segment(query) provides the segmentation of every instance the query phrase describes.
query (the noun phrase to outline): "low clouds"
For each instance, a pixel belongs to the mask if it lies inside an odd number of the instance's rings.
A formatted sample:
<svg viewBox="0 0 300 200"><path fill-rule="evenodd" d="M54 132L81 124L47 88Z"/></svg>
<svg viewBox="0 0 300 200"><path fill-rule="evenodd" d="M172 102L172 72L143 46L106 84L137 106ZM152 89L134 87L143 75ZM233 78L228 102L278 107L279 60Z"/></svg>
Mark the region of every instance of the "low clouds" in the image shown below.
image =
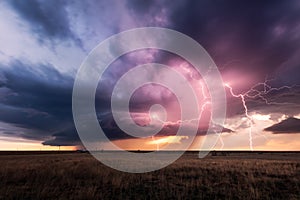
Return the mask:
<svg viewBox="0 0 300 200"><path fill-rule="evenodd" d="M266 131L270 131L276 134L283 133L300 133L300 119L291 117L288 118L278 123L264 129Z"/></svg>

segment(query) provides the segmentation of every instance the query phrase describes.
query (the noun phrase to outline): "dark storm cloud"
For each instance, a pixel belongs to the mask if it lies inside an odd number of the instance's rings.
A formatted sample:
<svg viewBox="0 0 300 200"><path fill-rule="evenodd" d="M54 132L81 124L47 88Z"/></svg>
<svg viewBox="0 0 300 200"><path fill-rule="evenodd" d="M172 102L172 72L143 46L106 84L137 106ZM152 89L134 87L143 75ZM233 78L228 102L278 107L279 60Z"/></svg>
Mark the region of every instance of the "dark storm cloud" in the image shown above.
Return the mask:
<svg viewBox="0 0 300 200"><path fill-rule="evenodd" d="M2 103L19 108L34 109L39 108L38 111L46 113L50 115L57 113L63 117L65 116L66 112L70 103L69 97L71 96L73 79L70 77L63 75L55 69L52 65L48 64L33 65L30 63L26 63L16 60L12 61L9 67L2 67L1 73L4 78L4 87L11 90L11 95L7 95L4 99Z"/></svg>
<svg viewBox="0 0 300 200"><path fill-rule="evenodd" d="M72 126L67 128L68 129L61 130L51 135L53 138L54 139L50 139L43 142L42 144L46 145L57 146L67 146L80 145L80 139L78 136L75 128L74 125L70 125Z"/></svg>
<svg viewBox="0 0 300 200"><path fill-rule="evenodd" d="M295 118L291 117L290 117L278 123L264 129L266 131L270 131L274 133L300 133L300 119Z"/></svg>
<svg viewBox="0 0 300 200"><path fill-rule="evenodd" d="M59 40L68 39L72 39L76 41L76 42L80 42L71 31L68 16L66 9L66 1L60 0L49 1L39 0L33 0L23 1L13 0L8 2L11 6L20 16L24 20L28 23L33 33L38 35L40 41L44 41L46 39L61 39Z"/></svg>
<svg viewBox="0 0 300 200"><path fill-rule="evenodd" d="M244 92L250 89L251 85L264 81L266 77L272 77L277 78L271 82L271 86L276 87L287 85L300 84L299 73L300 75L300 35L300 6L299 1L256 1L242 2L237 0L227 1L208 1L128 1L128 8L136 15L144 16L151 12L166 9L165 13L169 23L167 27L172 28L188 35L199 42L207 50L223 73L230 73L233 71L240 76L251 75L252 80L248 80L248 85L240 90ZM259 98L247 99L247 105L250 111L261 111L268 114L274 112L286 114L297 114L298 109L294 109L300 107L299 96L299 88L294 88L291 90L286 90L275 91L264 96L271 102L276 102L269 105L263 100ZM240 98L230 98L231 94L228 94L229 116L244 114L244 110Z"/></svg>
<svg viewBox="0 0 300 200"><path fill-rule="evenodd" d="M30 139L42 140L50 137L51 136L57 136L61 133L68 133L71 129L72 134L70 138L76 137L76 132L74 131L74 127L72 119L71 98L73 82L72 78L61 74L52 65L33 65L29 63L25 63L15 60L7 67L2 66L0 72L2 79L2 84L1 88L5 88L7 90L7 94L0 100L0 111L1 109L0 121L13 125L22 130L11 132L12 136L18 136Z"/></svg>
<svg viewBox="0 0 300 200"><path fill-rule="evenodd" d="M228 70L234 69L243 73L254 73L258 79L263 79L268 74L272 74L294 55L299 48L296 44L300 42L299 32L300 7L298 1L255 1L243 2L236 0L226 1L126 1L127 8L120 8L122 3L116 2L112 2L113 6L109 6L102 2L93 1L88 3L75 3L57 0L55 1L40 1L36 0L24 1L13 0L8 2L23 19L28 22L33 32L39 34L41 40L52 38L66 39L70 38L77 40L70 27L69 13L75 12L79 14L83 14L88 18L84 21L94 23L98 17L101 22L109 22L114 25L110 28L116 30L124 30L119 26L130 28L146 26L160 26L172 28L182 32L192 37L205 47L219 66L221 67L233 60L239 60L238 64L228 65ZM287 76L294 75L295 70L300 73L299 67L295 67L292 71L287 71L282 79L286 79ZM114 14L114 12L120 12L120 17L126 13L127 18L123 20ZM299 79L294 78L292 83L299 82ZM294 64L300 59L295 59ZM96 24L97 28L102 24ZM90 11L91 7L96 9ZM98 12L94 11L98 8Z"/></svg>
<svg viewBox="0 0 300 200"><path fill-rule="evenodd" d="M7 130L8 129L1 130L3 135L13 137L19 137L27 139L38 140L44 141L44 145L64 146L65 145L80 145L80 141L74 125L72 113L72 100L73 78L62 74L49 64L35 64L22 62L18 60L14 60L7 66L0 66L0 81L1 85L0 89L5 89L6 93L0 100L0 121L11 125L16 128ZM119 130L116 124L107 116L111 116L110 112L106 113L109 107L110 97L97 95L95 100L98 101L97 114L103 128L109 138L116 139L128 138L127 135L114 130Z"/></svg>
<svg viewBox="0 0 300 200"><path fill-rule="evenodd" d="M170 12L170 18L173 28L186 34L194 38L208 50L219 67L233 60L239 60L238 64L228 65L228 70L234 69L246 73L246 72L253 73L260 79L265 78L266 74L271 74L296 52L300 46L295 44L300 42L299 32L296 27L299 27L300 11L300 7L298 1L251 1L247 2L235 1L183 1L179 3L169 4Z"/></svg>

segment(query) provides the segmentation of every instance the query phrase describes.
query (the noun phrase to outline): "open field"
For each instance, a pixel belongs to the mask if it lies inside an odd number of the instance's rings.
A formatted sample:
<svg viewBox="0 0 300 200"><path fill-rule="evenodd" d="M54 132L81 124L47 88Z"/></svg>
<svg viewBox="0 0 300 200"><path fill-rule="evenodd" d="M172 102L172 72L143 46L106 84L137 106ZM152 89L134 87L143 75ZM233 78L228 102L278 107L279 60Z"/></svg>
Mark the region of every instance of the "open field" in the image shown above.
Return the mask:
<svg viewBox="0 0 300 200"><path fill-rule="evenodd" d="M222 155L219 151L216 156L210 155L203 159L197 159L197 153L191 152L187 153L170 166L155 172L140 174L130 174L117 171L104 166L87 153L57 152L31 152L27 153L21 152L1 152L0 157L0 199L117 199L296 199L300 199L300 153L279 153L233 152Z"/></svg>

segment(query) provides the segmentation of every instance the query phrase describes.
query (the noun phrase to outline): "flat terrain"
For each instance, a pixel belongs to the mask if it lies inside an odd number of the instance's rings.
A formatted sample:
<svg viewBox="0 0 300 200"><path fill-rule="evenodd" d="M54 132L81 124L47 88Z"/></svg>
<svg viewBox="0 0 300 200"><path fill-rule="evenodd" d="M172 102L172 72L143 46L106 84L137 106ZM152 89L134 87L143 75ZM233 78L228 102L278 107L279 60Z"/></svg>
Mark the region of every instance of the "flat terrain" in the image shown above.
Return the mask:
<svg viewBox="0 0 300 200"><path fill-rule="evenodd" d="M0 152L0 199L296 199L300 199L300 153L284 153L230 152L225 154L218 151L215 156L210 155L203 159L197 159L197 153L191 152L187 153L174 163L162 170L141 174L133 174L116 171L107 167L100 163L87 153L57 152L24 152Z"/></svg>

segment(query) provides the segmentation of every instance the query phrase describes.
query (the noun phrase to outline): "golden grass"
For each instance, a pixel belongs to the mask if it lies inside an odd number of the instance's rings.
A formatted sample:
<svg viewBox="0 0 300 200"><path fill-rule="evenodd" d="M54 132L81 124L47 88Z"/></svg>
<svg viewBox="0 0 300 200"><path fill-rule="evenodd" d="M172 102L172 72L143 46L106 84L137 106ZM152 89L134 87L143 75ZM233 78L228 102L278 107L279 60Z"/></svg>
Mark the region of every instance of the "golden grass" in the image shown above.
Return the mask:
<svg viewBox="0 0 300 200"><path fill-rule="evenodd" d="M285 155L277 156L267 155L209 156L204 159L198 159L196 154L188 153L171 165L158 171L141 174L133 174L120 172L104 166L88 154L75 153L71 154L56 153L56 154L22 155L0 155L0 199L296 199L300 199L300 162L298 154L291 157Z"/></svg>

